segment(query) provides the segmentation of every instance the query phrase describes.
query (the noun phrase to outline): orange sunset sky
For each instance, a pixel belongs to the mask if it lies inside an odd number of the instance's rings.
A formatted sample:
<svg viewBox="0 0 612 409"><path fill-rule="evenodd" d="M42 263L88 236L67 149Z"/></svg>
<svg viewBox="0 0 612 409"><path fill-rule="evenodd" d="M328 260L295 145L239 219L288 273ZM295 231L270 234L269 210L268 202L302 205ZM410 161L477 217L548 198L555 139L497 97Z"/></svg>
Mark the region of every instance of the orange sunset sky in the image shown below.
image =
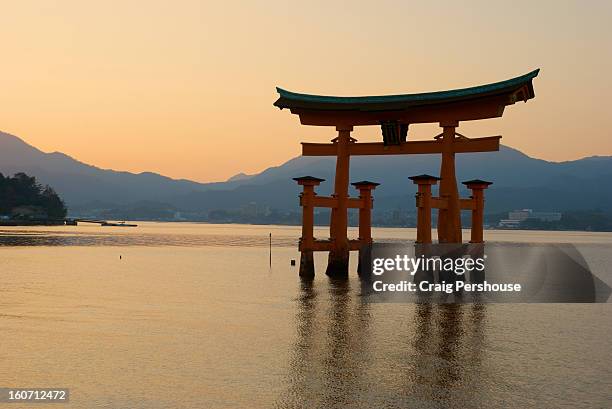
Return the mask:
<svg viewBox="0 0 612 409"><path fill-rule="evenodd" d="M17 135L43 151L60 151L99 167L138 172L152 171L173 177L205 181L223 180L239 172L255 173L300 154L300 141L324 142L336 136L333 129L300 126L297 117L273 107L276 86L300 92L340 95L365 95L433 91L497 82L541 67L540 76L534 80L536 99L507 107L504 118L473 123L462 123L458 131L467 136L503 135L502 142L535 157L558 161L593 155L612 155L612 114L609 101L612 91L612 1L595 1L470 1L424 2L402 1L164 1L48 1L4 2L0 18L1 92L0 130ZM412 127L409 138L431 138L439 132L435 125ZM356 128L355 137L362 141L380 139L379 127Z"/></svg>

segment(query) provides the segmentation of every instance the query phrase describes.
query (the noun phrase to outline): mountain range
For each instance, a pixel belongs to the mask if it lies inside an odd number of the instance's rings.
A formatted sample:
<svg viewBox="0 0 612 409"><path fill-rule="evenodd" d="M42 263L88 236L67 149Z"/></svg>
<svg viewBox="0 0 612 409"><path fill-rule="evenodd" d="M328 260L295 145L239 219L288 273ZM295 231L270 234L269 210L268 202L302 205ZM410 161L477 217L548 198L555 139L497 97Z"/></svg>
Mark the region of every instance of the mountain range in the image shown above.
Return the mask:
<svg viewBox="0 0 612 409"><path fill-rule="evenodd" d="M333 183L335 157L298 157L254 175L239 174L224 182L200 183L183 179L173 179L153 172L134 173L104 169L83 163L61 152L45 153L13 135L0 132L0 172L6 175L23 172L36 177L41 183L51 185L66 202L70 213L83 212L96 208L129 207L144 203L166 206L180 212L204 213L217 209L239 209L254 202L261 207L284 210L297 210L299 188L291 178L298 176L310 175L326 179L318 189L318 194L329 194ZM533 208L541 211L598 210L612 213L612 156L595 156L571 161L555 162L532 158L513 148L502 146L499 152L457 154L456 166L458 181L478 178L495 182L486 193L487 212L499 212L520 208ZM382 184L374 191L376 209L413 209L415 186L408 180L408 176L425 173L439 175L440 155L413 155L409 156L364 156L351 158L351 180L371 180Z"/></svg>

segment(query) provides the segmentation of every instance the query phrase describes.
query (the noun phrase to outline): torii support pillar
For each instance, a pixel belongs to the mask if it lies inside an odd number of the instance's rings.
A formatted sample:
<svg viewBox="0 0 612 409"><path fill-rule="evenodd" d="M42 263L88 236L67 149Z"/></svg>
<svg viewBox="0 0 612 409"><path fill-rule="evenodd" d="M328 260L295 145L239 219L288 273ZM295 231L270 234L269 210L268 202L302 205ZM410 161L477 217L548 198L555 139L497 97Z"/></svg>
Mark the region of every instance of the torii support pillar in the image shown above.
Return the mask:
<svg viewBox="0 0 612 409"><path fill-rule="evenodd" d="M300 262L299 276L305 279L313 279L315 275L313 252L314 248L314 199L316 195L314 187L319 185L324 179L317 178L310 176L306 176L293 179L303 186L303 191L300 195L300 204L303 212L302 221L302 236L300 240L299 247L301 253Z"/></svg>
<svg viewBox="0 0 612 409"><path fill-rule="evenodd" d="M416 244L432 244L431 225L431 202L432 196L431 187L436 184L440 178L430 175L424 174L410 177L408 178L418 185L418 190L416 195L417 217L417 235Z"/></svg>
<svg viewBox="0 0 612 409"><path fill-rule="evenodd" d="M360 194L359 198L361 202L361 206L359 209L359 240L360 244L359 253L359 261L357 270L359 275L361 275L363 271L364 265L371 265L371 246L372 242L371 225L371 216L373 205L372 191L380 184L378 183L367 181L356 182L351 184L358 189Z"/></svg>
<svg viewBox="0 0 612 409"><path fill-rule="evenodd" d="M493 183L492 182L476 179L471 181L461 182L468 187L467 188L471 190L472 194L473 208L472 206L471 229L471 238L470 243L483 243L484 204L484 190Z"/></svg>
<svg viewBox="0 0 612 409"><path fill-rule="evenodd" d="M331 277L338 278L344 278L348 277L349 258L348 223L348 197L350 153L350 144L355 142L350 136L351 131L353 130L352 126L337 126L338 137L333 140L336 150L336 158L337 156L334 190L333 196L337 199L336 207L331 210L330 230L331 248L329 254L328 263L326 274Z"/></svg>

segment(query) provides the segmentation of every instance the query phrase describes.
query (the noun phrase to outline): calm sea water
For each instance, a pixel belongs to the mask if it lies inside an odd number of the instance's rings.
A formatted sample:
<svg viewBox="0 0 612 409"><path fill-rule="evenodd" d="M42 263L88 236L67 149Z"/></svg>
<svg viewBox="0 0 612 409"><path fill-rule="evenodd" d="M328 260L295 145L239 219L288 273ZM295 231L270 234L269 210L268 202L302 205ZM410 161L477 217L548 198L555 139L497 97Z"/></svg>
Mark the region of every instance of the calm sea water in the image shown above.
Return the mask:
<svg viewBox="0 0 612 409"><path fill-rule="evenodd" d="M82 226L3 228L0 232L0 387L70 387L71 403L57 407L86 408L421 408L544 408L603 408L612 406L612 304L535 304L445 305L372 304L362 297L356 274L347 282L332 282L323 273L326 261L321 253L316 260L318 275L313 284L302 284L289 260L299 258L296 248L298 227L151 223L142 223L136 228ZM596 275L612 286L612 234L594 233L486 231L487 240L526 242L575 242ZM375 229L374 237L389 240L414 240L414 229ZM272 268L269 264L268 233L273 237Z"/></svg>

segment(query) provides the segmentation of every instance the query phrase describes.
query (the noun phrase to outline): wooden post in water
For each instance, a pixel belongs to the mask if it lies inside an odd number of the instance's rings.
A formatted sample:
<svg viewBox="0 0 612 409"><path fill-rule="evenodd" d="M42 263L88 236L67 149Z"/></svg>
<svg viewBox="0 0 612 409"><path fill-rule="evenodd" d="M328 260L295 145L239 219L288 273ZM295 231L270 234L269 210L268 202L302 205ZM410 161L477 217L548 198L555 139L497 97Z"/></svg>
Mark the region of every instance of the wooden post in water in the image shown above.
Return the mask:
<svg viewBox="0 0 612 409"><path fill-rule="evenodd" d="M471 234L471 238L470 243L484 243L483 235L484 213L484 191L492 182L477 179L468 181L462 183L473 192L471 197L472 203Z"/></svg>
<svg viewBox="0 0 612 409"><path fill-rule="evenodd" d="M301 278L313 279L315 275L313 251L314 251L314 207L315 195L314 187L319 185L324 179L317 178L310 176L306 176L293 179L303 186L303 191L300 195L300 204L302 208L302 235L300 239L299 248L301 253L299 274Z"/></svg>
<svg viewBox="0 0 612 409"><path fill-rule="evenodd" d="M380 184L375 182L365 181L356 182L351 184L358 189L360 194L359 199L361 200L361 204L359 208L359 239L361 246L369 245L372 241L371 230L371 214L373 206L372 191Z"/></svg>
<svg viewBox="0 0 612 409"><path fill-rule="evenodd" d="M371 216L373 205L372 191L380 184L378 183L366 181L356 182L351 184L359 190L359 199L361 202L359 208L359 259L357 271L360 276L371 267L371 247L372 243L371 224Z"/></svg>
<svg viewBox="0 0 612 409"><path fill-rule="evenodd" d="M270 231L269 236L269 264L271 268L272 260L272 234Z"/></svg>
<svg viewBox="0 0 612 409"><path fill-rule="evenodd" d="M431 202L432 196L431 187L436 184L440 178L433 176L424 174L421 175L409 177L414 183L418 185L418 191L416 195L417 217L417 236L416 243L421 244L432 244L431 223L431 212L432 206Z"/></svg>

